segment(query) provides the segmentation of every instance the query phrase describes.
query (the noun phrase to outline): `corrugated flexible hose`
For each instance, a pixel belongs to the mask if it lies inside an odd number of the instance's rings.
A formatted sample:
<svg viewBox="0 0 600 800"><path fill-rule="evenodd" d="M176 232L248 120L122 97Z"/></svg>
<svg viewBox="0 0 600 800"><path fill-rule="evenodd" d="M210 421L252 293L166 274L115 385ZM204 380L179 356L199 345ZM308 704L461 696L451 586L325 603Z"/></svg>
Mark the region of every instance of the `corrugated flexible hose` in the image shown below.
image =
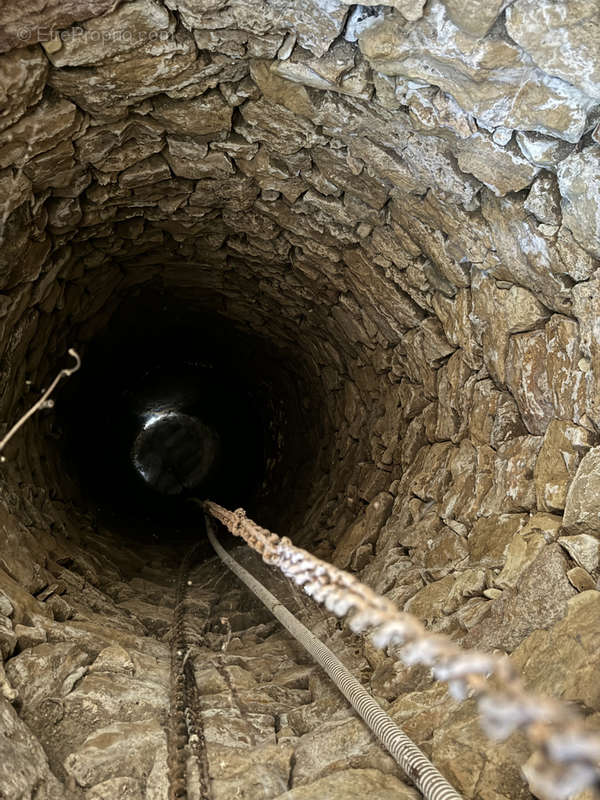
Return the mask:
<svg viewBox="0 0 600 800"><path fill-rule="evenodd" d="M323 669L359 715L390 753L402 769L411 779L427 800L464 800L420 750L362 686L333 653L272 594L255 578L224 550L216 538L212 521L205 515L208 538L219 558L253 593L291 634L311 655Z"/></svg>

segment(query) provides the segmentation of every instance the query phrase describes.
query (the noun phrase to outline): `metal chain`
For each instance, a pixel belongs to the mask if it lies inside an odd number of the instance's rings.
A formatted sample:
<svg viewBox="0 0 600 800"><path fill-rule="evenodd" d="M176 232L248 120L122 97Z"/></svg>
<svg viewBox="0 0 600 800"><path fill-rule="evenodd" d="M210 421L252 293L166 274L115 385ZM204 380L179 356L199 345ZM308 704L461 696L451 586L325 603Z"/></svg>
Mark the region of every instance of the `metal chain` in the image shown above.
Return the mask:
<svg viewBox="0 0 600 800"><path fill-rule="evenodd" d="M421 664L431 668L434 678L447 682L450 693L456 699L476 698L484 729L491 738L504 739L518 729L522 729L537 750L535 767L528 770L528 778L540 785L550 800L563 800L590 786L600 783L600 734L587 728L581 716L557 700L528 692L508 657L460 648L447 636L428 632L419 620L406 612L401 612L386 598L378 595L352 575L294 546L288 537L281 537L249 520L243 508L232 512L212 502L198 503L234 535L239 537L260 554L266 563L277 567L315 600L340 617L350 614L349 624L354 633L369 630L374 646L383 649L387 647L407 665Z"/></svg>
<svg viewBox="0 0 600 800"><path fill-rule="evenodd" d="M190 568L202 543L198 543L191 548L181 563L177 582L173 629L171 643L170 712L168 739L169 800L187 800L187 763L188 749L197 762L200 788L200 800L212 800L211 784L206 749L206 743L200 710L199 697L192 663L189 658L191 644L188 640L186 629L186 606L188 582Z"/></svg>
<svg viewBox="0 0 600 800"><path fill-rule="evenodd" d="M216 539L211 522L207 519L207 532L210 542L221 560L258 598L318 663L370 729L380 740L403 770L412 780L427 800L462 800L462 798L405 733L381 707L329 648L293 615L280 601L223 549Z"/></svg>

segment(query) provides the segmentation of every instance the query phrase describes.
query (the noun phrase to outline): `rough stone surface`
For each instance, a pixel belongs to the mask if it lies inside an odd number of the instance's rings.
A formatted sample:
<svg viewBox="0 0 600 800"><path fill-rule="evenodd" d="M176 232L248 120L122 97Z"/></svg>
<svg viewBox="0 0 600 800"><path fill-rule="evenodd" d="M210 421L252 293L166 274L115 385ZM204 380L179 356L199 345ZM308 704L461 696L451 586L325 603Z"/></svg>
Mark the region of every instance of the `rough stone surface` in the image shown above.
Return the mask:
<svg viewBox="0 0 600 800"><path fill-rule="evenodd" d="M600 447L593 447L583 458L571 484L566 499L564 517L564 529L570 534L588 534L600 539L600 503L598 499L600 495Z"/></svg>
<svg viewBox="0 0 600 800"><path fill-rule="evenodd" d="M594 437L586 429L558 420L552 420L548 427L534 467L534 479L536 487L537 507L544 511L556 511L564 509L569 486L576 472L581 458L593 443Z"/></svg>
<svg viewBox="0 0 600 800"><path fill-rule="evenodd" d="M587 709L597 711L600 700L598 688L593 679L591 652L595 645L595 625L598 618L600 593L596 591L585 591L568 601L566 616L549 628L532 633L512 655L513 663L521 669L528 684L537 690L583 704Z"/></svg>
<svg viewBox="0 0 600 800"><path fill-rule="evenodd" d="M571 2L567 0L551 1L518 0L507 8L506 23L508 34L531 55L536 64L547 72L577 86L593 98L600 99L600 62L597 45L600 38L600 5L597 0L589 2Z"/></svg>
<svg viewBox="0 0 600 800"><path fill-rule="evenodd" d="M352 769L335 773L305 786L298 787L278 796L276 800L309 800L317 796L326 800L336 800L341 796L357 800L361 800L366 792L376 792L379 799L386 800L394 800L399 797L403 800L415 800L418 796L416 792L401 782L397 777L390 775L384 775L375 770Z"/></svg>
<svg viewBox="0 0 600 800"><path fill-rule="evenodd" d="M577 241L596 258L600 258L600 196L598 188L600 181L600 146L596 145L581 153L573 154L560 163L557 173L562 200L563 223L568 227Z"/></svg>
<svg viewBox="0 0 600 800"><path fill-rule="evenodd" d="M566 577L567 569L567 561L559 544L553 543L539 551L538 555L528 568L522 573L515 589L506 589L500 598L492 602L492 608L482 622L471 630L464 641L466 645L476 646L485 650L501 649L509 653L527 636L539 628L547 628L567 614L567 601L577 593Z"/></svg>

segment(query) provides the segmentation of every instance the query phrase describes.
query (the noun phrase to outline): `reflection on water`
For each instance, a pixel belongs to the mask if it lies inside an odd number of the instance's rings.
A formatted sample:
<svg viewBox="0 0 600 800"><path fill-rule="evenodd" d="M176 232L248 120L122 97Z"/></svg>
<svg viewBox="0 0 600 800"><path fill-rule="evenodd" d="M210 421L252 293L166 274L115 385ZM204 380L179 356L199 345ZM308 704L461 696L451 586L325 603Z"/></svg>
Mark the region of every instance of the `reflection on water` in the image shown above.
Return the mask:
<svg viewBox="0 0 600 800"><path fill-rule="evenodd" d="M135 440L131 455L135 468L148 485L161 493L171 495L179 494L185 490L192 490L204 481L217 460L220 442L218 435L214 430L193 416L175 411L159 411L149 413L145 416L142 429Z"/></svg>

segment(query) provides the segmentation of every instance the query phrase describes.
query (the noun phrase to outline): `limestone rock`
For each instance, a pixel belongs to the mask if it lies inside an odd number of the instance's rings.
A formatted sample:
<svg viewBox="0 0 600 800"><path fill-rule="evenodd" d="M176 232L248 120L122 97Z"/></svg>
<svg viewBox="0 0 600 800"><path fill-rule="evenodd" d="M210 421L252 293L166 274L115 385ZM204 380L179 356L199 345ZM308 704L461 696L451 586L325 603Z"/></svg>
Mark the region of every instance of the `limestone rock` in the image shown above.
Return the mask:
<svg viewBox="0 0 600 800"><path fill-rule="evenodd" d="M12 603L9 597L0 589L0 614L6 617L12 616L14 612L14 608Z"/></svg>
<svg viewBox="0 0 600 800"><path fill-rule="evenodd" d="M7 674L14 687L18 689L23 702L31 706L37 705L48 696L62 696L69 692L69 677L74 676L81 677L91 658L79 644L56 642L48 642L31 647L11 659L7 664Z"/></svg>
<svg viewBox="0 0 600 800"><path fill-rule="evenodd" d="M450 19L463 30L471 35L481 37L485 36L504 7L508 4L508 0L457 0L443 0Z"/></svg>
<svg viewBox="0 0 600 800"><path fill-rule="evenodd" d="M532 183L539 169L519 154L495 144L489 136L478 132L458 144L457 151L457 160L462 171L472 174L498 196L503 196L510 192L519 191Z"/></svg>
<svg viewBox="0 0 600 800"><path fill-rule="evenodd" d="M548 514L541 512L537 514L532 514L527 524L522 531L523 537L527 539L531 533L541 533L545 541L549 543L557 540L562 527L562 518L556 514Z"/></svg>
<svg viewBox="0 0 600 800"><path fill-rule="evenodd" d="M530 436L521 436L509 440L497 448L497 454L494 461L493 482L492 487L481 503L481 512L485 514L500 514L504 512L512 512L529 511L536 506L536 496L534 478L534 469L538 454L543 442L542 437Z"/></svg>
<svg viewBox="0 0 600 800"><path fill-rule="evenodd" d="M575 320L561 315L552 315L545 328L547 343L547 372L555 415L561 420L572 420L579 425L591 427L587 414L587 395L586 376L579 366L580 357L579 342L579 326ZM582 296L576 293L576 299Z"/></svg>
<svg viewBox="0 0 600 800"><path fill-rule="evenodd" d="M211 748L212 763L218 763L219 767L217 775L213 775L212 788L215 800L225 800L235 796L241 785L249 786L257 799L278 797L289 787L293 748L280 745L276 746L265 746L253 751L245 751L226 747Z"/></svg>
<svg viewBox="0 0 600 800"><path fill-rule="evenodd" d="M470 437L476 443L483 445L491 444L494 449L505 443L510 439L524 435L526 431L513 398L509 393L498 390L492 380L486 379L475 382L470 418Z"/></svg>
<svg viewBox="0 0 600 800"><path fill-rule="evenodd" d="M438 370L438 383L437 388L439 400L435 434L435 438L442 441L449 440L456 442L462 438L468 423L471 404L471 399L475 383L475 376L466 362L462 351L456 351L450 358L446 364Z"/></svg>
<svg viewBox="0 0 600 800"><path fill-rule="evenodd" d="M579 88L590 96L600 101L600 59L598 49L600 37L600 3L596 0L584 3L573 3L566 0L541 0L519 0L509 5L506 15L506 27L511 38L530 54L537 65L550 75L557 76Z"/></svg>
<svg viewBox="0 0 600 800"><path fill-rule="evenodd" d="M79 130L81 123L80 115L75 105L63 99L52 98L43 100L32 110L4 132L0 146L0 167L4 168L10 164L23 166L34 157L50 150L64 139L72 136Z"/></svg>
<svg viewBox="0 0 600 800"><path fill-rule="evenodd" d="M543 331L513 335L510 340L507 359L506 376L507 384L517 403L523 420L531 434L543 435L553 414L553 409L550 401L547 368L547 350L546 337Z"/></svg>
<svg viewBox="0 0 600 800"><path fill-rule="evenodd" d="M468 551L467 544L464 538L447 526L443 526L440 531L429 538L424 546L418 547L411 551L411 557L418 566L423 566L434 579L441 578L454 571L468 560Z"/></svg>
<svg viewBox="0 0 600 800"><path fill-rule="evenodd" d="M361 49L373 68L384 74L402 76L411 80L434 84L454 97L463 110L473 114L486 127L530 130L576 142L585 130L587 112L592 104L591 99L567 82L550 76L532 66L519 48L495 36L482 40L466 35L451 22L440 0L428 3L426 16L405 32L403 23L384 18L365 30L358 39Z"/></svg>
<svg viewBox="0 0 600 800"><path fill-rule="evenodd" d="M532 689L570 701L582 703L587 709L597 711L600 707L600 692L595 678L598 655L595 643L595 634L600 616L600 593L596 591L585 591L571 598L567 603L565 616L546 629L534 631L512 655L512 661ZM575 640L578 647L572 646Z"/></svg>
<svg viewBox="0 0 600 800"><path fill-rule="evenodd" d="M555 138L525 131L518 131L515 138L520 150L525 157L527 159L538 166L555 172L559 162L573 152L574 147L573 145Z"/></svg>
<svg viewBox="0 0 600 800"><path fill-rule="evenodd" d="M0 29L2 33L0 39L0 52L16 48L21 48L45 39L50 31L56 31L69 27L72 23L82 21L108 12L117 5L118 0L52 0L40 8L32 8L28 7L3 9L0 18Z"/></svg>
<svg viewBox="0 0 600 800"><path fill-rule="evenodd" d="M51 771L43 748L24 722L18 717L16 712L4 698L0 696L0 719L4 734L0 742L0 780L3 792L8 797L30 797L36 794L45 800L62 800L65 796L65 790Z"/></svg>
<svg viewBox="0 0 600 800"><path fill-rule="evenodd" d="M386 775L374 769L344 769L306 785L295 788L278 796L274 800L313 800L316 796L323 800L338 800L342 797L352 800L363 800L366 793L375 794L379 800L417 800L418 795L416 791L408 787L393 775Z"/></svg>
<svg viewBox="0 0 600 800"><path fill-rule="evenodd" d="M384 773L395 773L395 764L392 758L378 746L371 733L361 720L352 717L345 720L334 720L326 721L315 730L300 738L296 747L296 767L294 771L294 787L309 784L350 764L355 768L374 768Z"/></svg>
<svg viewBox="0 0 600 800"><path fill-rule="evenodd" d="M488 271L494 278L516 284L528 289L549 309L568 314L572 312L571 282L563 277L568 271L564 264L559 250L538 228L536 221L514 197L497 198L487 190L482 193L482 213L490 226L490 235L497 255L488 259Z"/></svg>
<svg viewBox="0 0 600 800"><path fill-rule="evenodd" d="M488 567L501 567L505 564L509 548L516 533L525 526L527 516L520 514L504 514L497 517L482 518L476 522L469 537L469 544L470 564L475 566Z"/></svg>
<svg viewBox="0 0 600 800"><path fill-rule="evenodd" d="M475 327L471 318L474 307L473 297L470 289L463 288L459 290L453 298L446 297L440 292L436 292L432 302L437 315L441 322L447 339L453 345L462 349L465 360L472 369L477 370L482 366L482 355L481 344L475 332Z"/></svg>
<svg viewBox="0 0 600 800"><path fill-rule="evenodd" d="M511 286L507 288L500 288L497 281L474 270L472 286L473 296L473 310L478 319L477 325L483 348L484 360L492 376L502 385L506 383L506 364L511 334L521 333L538 327L541 322L548 318L549 312L531 291L519 286Z"/></svg>
<svg viewBox="0 0 600 800"><path fill-rule="evenodd" d="M565 532L572 535L581 534L588 534L600 540L600 447L594 447L583 457L567 494L563 523Z"/></svg>
<svg viewBox="0 0 600 800"><path fill-rule="evenodd" d="M89 673L100 672L132 674L135 670L134 664L127 650L119 645L115 644L100 651L100 652L89 668Z"/></svg>
<svg viewBox="0 0 600 800"><path fill-rule="evenodd" d="M20 49L0 56L0 96L2 104L2 110L0 114L0 130L16 123L29 107L38 102L42 95L44 85L47 75L47 64L40 47Z"/></svg>
<svg viewBox="0 0 600 800"><path fill-rule="evenodd" d="M468 569L459 574L447 598L446 603L442 609L444 614L451 614L460 608L466 598L482 595L484 591L486 583L486 577L484 569Z"/></svg>
<svg viewBox="0 0 600 800"><path fill-rule="evenodd" d="M440 729L450 714L455 709L456 704L449 696L445 686L439 683L420 691L398 691L398 696L386 712L393 718L413 741L430 756L432 740L436 731Z"/></svg>
<svg viewBox="0 0 600 800"><path fill-rule="evenodd" d="M532 185L524 205L527 210L535 216L538 221L550 225L559 225L561 221L560 210L560 197L556 180L552 175L542 175L536 179Z"/></svg>
<svg viewBox="0 0 600 800"><path fill-rule="evenodd" d="M130 3L119 5L114 11L90 19L83 23L79 33L60 39L60 49L48 48L47 52L54 67L79 67L96 63L118 56L122 56L151 41L158 45L169 35L170 21L168 11L154 0L134 0ZM114 31L119 31L119 35L114 35Z"/></svg>
<svg viewBox="0 0 600 800"><path fill-rule="evenodd" d="M76 780L78 785L84 788L89 788L109 779L122 776L140 780L151 771L156 751L164 740L165 733L157 719L150 719L145 721L135 722L116 722L105 728L100 728L89 736L77 750L68 756L64 765L65 771Z"/></svg>
<svg viewBox="0 0 600 800"><path fill-rule="evenodd" d="M421 589L410 599L405 603L404 610L412 614L418 618L423 622L430 623L440 618L442 614L442 610L446 606L455 582L454 576L447 576L443 578L427 585Z"/></svg>
<svg viewBox="0 0 600 800"><path fill-rule="evenodd" d="M578 565L583 568L588 572L595 572L598 568L600 557L600 543L598 539L588 534L579 534L572 536L561 537L557 540L564 548Z"/></svg>
<svg viewBox="0 0 600 800"><path fill-rule="evenodd" d="M579 347L582 353L587 359L580 359L577 363L579 372L583 372L586 391L586 407L587 415L597 427L600 420L600 388L596 379L600 365L600 338L595 321L595 312L600 294L600 274L597 270L589 281L574 286L572 291L574 311L579 323ZM578 357L575 351L574 358Z"/></svg>
<svg viewBox="0 0 600 800"><path fill-rule="evenodd" d="M338 42L322 58L316 59L304 51L293 52L292 58L273 62L270 71L286 80L280 88L284 93L293 92L290 82L319 89L339 92L369 99L370 95L368 88L366 68L356 64L356 52L354 47L347 42ZM307 94L298 95L298 100L302 97L302 104L308 111L307 116L312 116L311 110L314 114L314 108ZM291 109L302 113L299 107ZM284 100L283 104L291 108ZM287 81L287 91L285 85Z"/></svg>
<svg viewBox="0 0 600 800"><path fill-rule="evenodd" d="M567 576L571 584L580 592L586 591L592 589L596 589L596 582L583 567L575 567L567 571Z"/></svg>
<svg viewBox="0 0 600 800"><path fill-rule="evenodd" d="M228 59L224 56L215 61L207 51L198 54L193 36L182 27L170 34L164 28L156 38L151 30L139 40L133 31L131 37L121 37L137 43L131 51L105 59L91 66L55 68L51 71L49 81L58 91L74 100L78 106L100 117L104 121L125 119L131 106L143 103L164 92L174 99L182 97L192 100L218 85L220 81L238 80L246 76L248 68L246 63ZM148 2L145 8L150 9L153 17L156 3ZM102 40L120 39L109 32Z"/></svg>
<svg viewBox="0 0 600 800"><path fill-rule="evenodd" d="M164 125L168 132L177 134L198 135L215 134L229 129L231 124L232 110L217 91L213 91L184 103L172 100L167 97L157 99L154 103L152 116Z"/></svg>
<svg viewBox="0 0 600 800"><path fill-rule="evenodd" d="M23 650L34 647L43 643L47 640L45 629L17 624L14 629L14 633L17 638L19 649Z"/></svg>
<svg viewBox="0 0 600 800"><path fill-rule="evenodd" d="M490 611L480 624L473 628L462 642L464 646L492 650L497 648L510 652L527 636L539 628L548 628L567 614L567 601L577 593L566 577L568 562L560 545L553 543L540 550L534 561L521 574L515 589L504 589L502 596L492 602Z"/></svg>
<svg viewBox="0 0 600 800"><path fill-rule="evenodd" d="M98 784L91 789L86 794L86 800L113 800L118 797L121 800L144 800L141 784L137 779L117 777L109 779Z"/></svg>
<svg viewBox="0 0 600 800"><path fill-rule="evenodd" d="M480 515L482 502L492 487L496 455L490 446L474 446L467 440L463 440L449 462L452 479L449 488L442 498L439 515L449 527L463 535L467 533L473 523Z"/></svg>
<svg viewBox="0 0 600 800"><path fill-rule="evenodd" d="M574 153L562 161L558 167L557 174L562 201L563 223L569 228L577 242L596 258L600 258L600 145L594 145L578 153Z"/></svg>
<svg viewBox="0 0 600 800"><path fill-rule="evenodd" d="M432 757L436 765L459 792L468 797L476 796L489 797L495 800L528 800L531 796L519 769L529 752L524 736L515 735L505 742L495 742L491 748L483 735L475 701L469 700L456 709L433 734Z"/></svg>
<svg viewBox="0 0 600 800"><path fill-rule="evenodd" d="M533 562L547 543L541 531L528 531L527 526L514 534L506 552L506 561L502 570L494 581L495 586L501 589L514 588L518 585L521 575Z"/></svg>
<svg viewBox="0 0 600 800"><path fill-rule="evenodd" d="M564 509L569 485L575 474L581 458L593 443L594 438L590 432L583 428L558 420L552 420L547 429L534 469L534 477L536 488L537 505L540 510L549 511L559 511Z"/></svg>
<svg viewBox="0 0 600 800"><path fill-rule="evenodd" d="M355 523L343 536L336 549L334 556L334 563L342 569L346 569L356 549L362 545L375 542L380 531L392 511L393 498L388 492L381 492L367 507L362 518Z"/></svg>
<svg viewBox="0 0 600 800"><path fill-rule="evenodd" d="M427 0L386 0L386 4L397 9L408 21L415 21L421 18L423 14L423 8Z"/></svg>

